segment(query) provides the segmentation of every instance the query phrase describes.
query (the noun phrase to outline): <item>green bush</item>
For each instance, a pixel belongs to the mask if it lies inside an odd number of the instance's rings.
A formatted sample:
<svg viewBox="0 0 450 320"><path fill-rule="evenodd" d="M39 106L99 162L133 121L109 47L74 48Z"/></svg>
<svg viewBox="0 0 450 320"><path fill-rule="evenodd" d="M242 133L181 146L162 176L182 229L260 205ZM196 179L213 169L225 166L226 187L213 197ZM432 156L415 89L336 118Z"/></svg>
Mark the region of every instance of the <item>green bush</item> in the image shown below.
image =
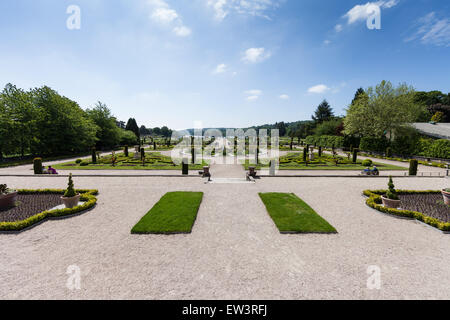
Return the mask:
<svg viewBox="0 0 450 320"><path fill-rule="evenodd" d="M84 161L79 164L81 166L88 166L89 164L90 163Z"/></svg>
<svg viewBox="0 0 450 320"><path fill-rule="evenodd" d="M384 137L382 138L364 137L361 139L360 148L361 150L366 151L380 152L384 152L389 145L389 144L388 140Z"/></svg>
<svg viewBox="0 0 450 320"><path fill-rule="evenodd" d="M97 159L96 150L95 148L92 148L92 156L91 154L92 159L92 163L95 163L93 164L97 163Z"/></svg>
<svg viewBox="0 0 450 320"><path fill-rule="evenodd" d="M367 167L371 167L373 163L372 160L368 159L366 161L365 159L362 163L362 166Z"/></svg>
<svg viewBox="0 0 450 320"><path fill-rule="evenodd" d="M125 145L124 148L124 153L125 157L128 157L129 155L128 145Z"/></svg>
<svg viewBox="0 0 450 320"><path fill-rule="evenodd" d="M388 199L395 200L399 200L398 194L397 193L395 189L395 187L393 183L392 176L389 176L389 180L388 185L389 189L386 194L386 196Z"/></svg>
<svg viewBox="0 0 450 320"><path fill-rule="evenodd" d="M34 175L35 174L41 174L43 173L42 158L35 158L33 162Z"/></svg>
<svg viewBox="0 0 450 320"><path fill-rule="evenodd" d="M386 157L392 157L392 150L389 146L386 150Z"/></svg>
<svg viewBox="0 0 450 320"><path fill-rule="evenodd" d="M357 163L357 159L359 150L358 148L354 148L353 151L353 163Z"/></svg>
<svg viewBox="0 0 450 320"><path fill-rule="evenodd" d="M80 164L82 161L82 159L78 159L74 162L77 164Z"/></svg>
<svg viewBox="0 0 450 320"><path fill-rule="evenodd" d="M64 197L69 198L76 196L76 193L74 189L74 186L72 178L72 173L70 173L69 176L68 184L68 188L66 190L64 194Z"/></svg>
<svg viewBox="0 0 450 320"><path fill-rule="evenodd" d="M411 176L415 176L417 175L418 167L418 160L412 159L411 161L410 159L409 174Z"/></svg>

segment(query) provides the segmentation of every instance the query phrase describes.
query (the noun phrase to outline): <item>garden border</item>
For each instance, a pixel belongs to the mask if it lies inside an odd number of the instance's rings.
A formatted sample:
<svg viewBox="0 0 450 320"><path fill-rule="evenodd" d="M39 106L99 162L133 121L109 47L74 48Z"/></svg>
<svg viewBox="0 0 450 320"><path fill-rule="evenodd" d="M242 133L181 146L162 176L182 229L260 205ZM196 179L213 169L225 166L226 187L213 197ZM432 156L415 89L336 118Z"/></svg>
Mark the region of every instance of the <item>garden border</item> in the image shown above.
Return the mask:
<svg viewBox="0 0 450 320"><path fill-rule="evenodd" d="M450 222L445 223L437 219L416 211L387 208L380 204L382 203L381 196L387 192L387 190L364 190L363 195L368 198L366 201L366 205L373 209L385 214L391 215L398 218L403 218L412 219L416 220L421 223L434 228L440 231L445 234L450 234ZM435 194L442 192L439 190L425 190L421 191L417 190L396 190L399 195L405 194Z"/></svg>
<svg viewBox="0 0 450 320"><path fill-rule="evenodd" d="M98 190L92 189L77 189L76 192L80 193L81 197L80 200L85 201L85 203L70 209L68 208L42 211L24 220L12 222L0 222L0 233L6 234L22 232L30 229L49 219L60 219L75 216L90 210L93 209L97 202L97 198L94 196L98 195ZM63 195L65 191L64 189L21 189L17 190L19 194L59 194Z"/></svg>

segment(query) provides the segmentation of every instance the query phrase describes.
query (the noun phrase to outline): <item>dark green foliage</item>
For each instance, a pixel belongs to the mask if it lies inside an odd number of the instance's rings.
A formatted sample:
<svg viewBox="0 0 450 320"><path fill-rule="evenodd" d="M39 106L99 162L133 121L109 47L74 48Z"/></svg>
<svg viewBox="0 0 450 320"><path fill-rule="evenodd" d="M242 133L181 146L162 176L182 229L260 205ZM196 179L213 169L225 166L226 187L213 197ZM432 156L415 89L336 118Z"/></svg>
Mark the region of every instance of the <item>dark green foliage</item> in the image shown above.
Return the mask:
<svg viewBox="0 0 450 320"><path fill-rule="evenodd" d="M85 161L84 161L80 163L80 166L84 167L89 165L89 163Z"/></svg>
<svg viewBox="0 0 450 320"><path fill-rule="evenodd" d="M386 157L392 157L392 150L389 146L386 150Z"/></svg>
<svg viewBox="0 0 450 320"><path fill-rule="evenodd" d="M368 137L363 137L361 140L360 145L360 149L364 151L384 152L389 145L389 141L384 137L380 138Z"/></svg>
<svg viewBox="0 0 450 320"><path fill-rule="evenodd" d="M304 146L303 153L303 160L305 163L308 157L308 146L306 146L305 148Z"/></svg>
<svg viewBox="0 0 450 320"><path fill-rule="evenodd" d="M96 149L94 148L92 148L92 156L91 154L92 159L92 163L95 164L97 163L97 158Z"/></svg>
<svg viewBox="0 0 450 320"><path fill-rule="evenodd" d="M74 162L77 164L80 164L82 161L82 159L78 159Z"/></svg>
<svg viewBox="0 0 450 320"><path fill-rule="evenodd" d="M359 150L358 148L354 148L353 151L353 160L352 158L353 163L356 163L357 161L358 154Z"/></svg>
<svg viewBox="0 0 450 320"><path fill-rule="evenodd" d="M141 160L145 159L145 149L143 148L140 149L141 156Z"/></svg>
<svg viewBox="0 0 450 320"><path fill-rule="evenodd" d="M410 162L409 171L409 175L411 176L415 176L417 175L418 167L418 160L414 159L411 159Z"/></svg>
<svg viewBox="0 0 450 320"><path fill-rule="evenodd" d="M156 142L153 142L153 145L155 151L157 148L157 146Z"/></svg>
<svg viewBox="0 0 450 320"><path fill-rule="evenodd" d="M98 129L96 134L97 140L96 146L99 148L112 148L120 143L121 133L120 129L116 126L116 118L112 115L111 111L104 103L98 102L93 109L87 109L86 112L88 116L96 125Z"/></svg>
<svg viewBox="0 0 450 320"><path fill-rule="evenodd" d="M184 160L182 163L182 174L184 175L188 175L189 173L189 166L187 162L187 158L185 162Z"/></svg>
<svg viewBox="0 0 450 320"><path fill-rule="evenodd" d="M124 153L125 157L128 157L129 155L129 151L128 146L127 144L124 148Z"/></svg>
<svg viewBox="0 0 450 320"><path fill-rule="evenodd" d="M42 158L35 158L33 162L34 175L35 174L41 174L43 173Z"/></svg>
<svg viewBox="0 0 450 320"><path fill-rule="evenodd" d="M372 160L368 159L367 159L363 161L362 164L364 167L371 167L373 163Z"/></svg>
<svg viewBox="0 0 450 320"><path fill-rule="evenodd" d="M331 136L326 135L322 136L309 136L305 139L306 143L311 145L324 147L331 148L342 148L344 145L344 137L338 136Z"/></svg>
<svg viewBox="0 0 450 320"><path fill-rule="evenodd" d="M313 121L317 123L322 123L322 122L331 120L334 116L333 110L329 104L326 100L323 100L323 101L317 108L313 116L312 117Z"/></svg>
<svg viewBox="0 0 450 320"><path fill-rule="evenodd" d="M318 150L318 154L320 158L322 155L322 146L319 146Z"/></svg>
<svg viewBox="0 0 450 320"><path fill-rule="evenodd" d="M134 118L130 118L127 123L125 129L128 130L132 131L136 136L137 141L138 140L140 136L140 131L136 121Z"/></svg>
<svg viewBox="0 0 450 320"><path fill-rule="evenodd" d="M129 130L120 129L119 131L120 133L120 140L119 144L122 145L135 145L137 140L135 133Z"/></svg>
<svg viewBox="0 0 450 320"><path fill-rule="evenodd" d="M74 189L74 186L72 178L72 174L70 172L69 177L68 184L68 188L66 190L64 194L64 197L69 198L76 196L76 193Z"/></svg>
<svg viewBox="0 0 450 320"><path fill-rule="evenodd" d="M399 200L398 194L397 193L395 189L394 182L393 184L392 176L389 176L389 180L388 185L389 188L386 194L386 196L388 199L395 200Z"/></svg>

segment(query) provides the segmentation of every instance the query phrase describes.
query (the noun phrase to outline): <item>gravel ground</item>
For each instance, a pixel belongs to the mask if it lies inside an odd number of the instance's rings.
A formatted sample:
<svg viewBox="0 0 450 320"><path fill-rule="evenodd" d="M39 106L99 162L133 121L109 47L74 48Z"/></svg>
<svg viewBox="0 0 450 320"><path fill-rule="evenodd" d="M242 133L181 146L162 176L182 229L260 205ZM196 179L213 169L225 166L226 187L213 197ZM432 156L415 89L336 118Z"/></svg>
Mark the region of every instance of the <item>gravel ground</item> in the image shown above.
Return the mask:
<svg viewBox="0 0 450 320"><path fill-rule="evenodd" d="M378 213L365 205L361 190L386 188L387 179L315 178L262 178L254 184L204 184L203 179L164 178L90 177L77 177L74 184L78 188L95 188L100 190L98 205L92 210L82 215L63 220L48 221L28 231L13 235L0 235L0 298L27 299L293 299L450 299L450 237L414 221L402 220ZM203 191L205 195L192 234L169 236L147 235L130 235L131 228L159 199L165 192L178 191ZM303 199L338 230L338 235L280 235L258 197L258 192L293 192ZM8 186L15 188L65 188L67 181L66 177L46 178L7 177ZM402 178L394 181L398 189L439 189L448 186L449 180L434 178ZM67 290L67 267L77 265L81 271L81 290ZM367 268L373 265L381 267L381 290L367 289Z"/></svg>

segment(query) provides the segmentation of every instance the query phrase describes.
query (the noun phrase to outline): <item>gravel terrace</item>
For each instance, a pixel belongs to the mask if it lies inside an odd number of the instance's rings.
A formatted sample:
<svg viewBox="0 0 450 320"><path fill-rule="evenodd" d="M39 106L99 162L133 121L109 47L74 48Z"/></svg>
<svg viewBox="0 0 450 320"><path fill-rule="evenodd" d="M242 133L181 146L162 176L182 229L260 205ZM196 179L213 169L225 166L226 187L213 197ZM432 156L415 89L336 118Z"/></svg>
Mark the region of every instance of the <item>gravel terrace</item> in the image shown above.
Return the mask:
<svg viewBox="0 0 450 320"><path fill-rule="evenodd" d="M403 220L382 214L366 206L361 192L365 189L380 189L386 187L387 179L317 178L263 178L252 184L205 184L202 178L139 177L79 177L74 180L76 188L99 188L98 204L94 209L82 215L63 220L48 221L21 234L0 234L0 299L33 299L409 299L450 299L450 237L414 221ZM130 235L131 227L168 191L203 191L205 195L192 234L170 236L148 235ZM258 196L258 192L293 192L303 199L338 230L338 235L283 235L278 232ZM68 178L58 177L42 177L31 179L24 177L2 177L2 182L13 188L65 188ZM448 186L449 179L437 178L402 178L394 181L398 189L439 189ZM67 288L67 267L77 265L81 270L81 290L72 291ZM373 265L381 267L381 290L369 290L366 285L368 277L367 268Z"/></svg>

